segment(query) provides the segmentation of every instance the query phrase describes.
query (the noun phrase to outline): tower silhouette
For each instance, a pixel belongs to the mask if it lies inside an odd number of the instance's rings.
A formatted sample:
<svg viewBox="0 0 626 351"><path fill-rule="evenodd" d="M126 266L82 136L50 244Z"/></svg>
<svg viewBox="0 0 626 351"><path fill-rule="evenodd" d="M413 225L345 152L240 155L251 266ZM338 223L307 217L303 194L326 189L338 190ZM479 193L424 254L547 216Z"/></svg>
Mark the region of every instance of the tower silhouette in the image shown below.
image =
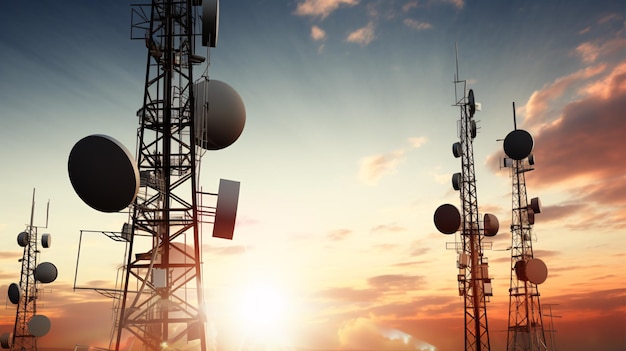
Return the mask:
<svg viewBox="0 0 626 351"><path fill-rule="evenodd" d="M477 134L476 122L473 118L477 108L473 90L466 90L466 81L458 79L458 63L455 79L455 106L460 108L459 134L460 141L453 144L452 149L454 157L461 158L461 172L453 174L452 181L453 188L460 192L461 212L454 205L445 204L436 209L434 216L434 221L438 230L445 234L452 234L460 231L460 242L454 241L454 248L458 254L457 266L459 273L457 277L459 293L464 302L465 350L490 350L490 345L486 304L489 296L492 296L491 280L488 274L488 262L483 253L483 240L485 235L490 236L496 235L498 230L498 219L493 215L486 213L482 222L478 210L477 192L475 174L473 148L473 141ZM459 98L456 91L458 85L462 86L463 95Z"/></svg>
<svg viewBox="0 0 626 351"><path fill-rule="evenodd" d="M532 136L525 130L518 129L515 117L515 105L513 102L514 130L508 134L504 140L504 150L507 156L503 161L503 166L511 168L512 187L511 260L507 346L507 351L542 351L549 350L544 331L538 285L546 280L548 271L546 265L540 260L534 257L532 244L533 238L532 228L535 222L535 214L541 213L541 206L539 198L533 198L528 201L525 177L526 173L534 169L533 142Z"/></svg>

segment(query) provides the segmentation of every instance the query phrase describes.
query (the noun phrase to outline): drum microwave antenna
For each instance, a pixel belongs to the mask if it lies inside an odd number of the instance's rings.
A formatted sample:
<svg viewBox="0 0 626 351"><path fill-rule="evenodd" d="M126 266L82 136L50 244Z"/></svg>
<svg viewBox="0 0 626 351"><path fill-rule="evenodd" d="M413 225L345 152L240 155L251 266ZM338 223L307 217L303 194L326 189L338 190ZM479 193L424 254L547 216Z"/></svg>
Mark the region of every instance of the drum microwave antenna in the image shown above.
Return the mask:
<svg viewBox="0 0 626 351"><path fill-rule="evenodd" d="M49 248L51 244L51 234L45 233L39 236L38 229L47 229L48 223L49 201L47 205L46 226L40 227L34 225L35 200L35 188L33 192L30 221L25 230L19 233L17 237L17 244L23 248L23 255L21 259L21 270L20 283L9 284L8 293L9 302L17 306L15 322L12 333L5 333L0 336L0 346L11 351L37 351L37 338L46 335L51 327L51 321L47 316L39 313L37 309L37 302L41 297L40 284L47 284L56 280L58 273L56 266L49 262L38 263L40 252L38 246L39 242L43 248Z"/></svg>
<svg viewBox="0 0 626 351"><path fill-rule="evenodd" d="M512 215L511 230L512 234L509 309L507 345L507 351L541 351L554 350L547 342L543 323L543 319L538 286L547 279L548 271L547 267L543 261L533 256L533 236L532 229L535 222L535 215L541 213L541 203L538 197L528 200L525 178L526 172L532 171L535 161L532 151L534 145L532 135L525 130L517 129L515 110L515 105L513 101L513 114L514 130L509 133L504 140L504 149L506 156L503 160L503 166L511 169L512 187Z"/></svg>
<svg viewBox="0 0 626 351"><path fill-rule="evenodd" d="M480 104L476 103L473 90L466 87L467 81L459 79L458 66L458 49L455 80L455 105L460 108L459 133L460 142L455 142L452 147L452 152L455 158L461 158L461 172L452 175L452 185L454 189L460 192L461 212L452 204L441 205L434 213L434 223L438 230L444 234L453 234L459 232L461 238L453 243L458 255L457 267L460 271L457 277L458 283L459 295L463 297L464 305L465 344L464 350L481 351L490 350L490 345L486 304L492 293L491 280L488 274L488 262L483 253L483 240L485 236L493 236L497 234L499 227L498 219L493 214L485 214L481 221L478 210L477 192L474 166L473 141L477 134L476 122L473 118ZM458 87L462 87L462 95L457 92Z"/></svg>

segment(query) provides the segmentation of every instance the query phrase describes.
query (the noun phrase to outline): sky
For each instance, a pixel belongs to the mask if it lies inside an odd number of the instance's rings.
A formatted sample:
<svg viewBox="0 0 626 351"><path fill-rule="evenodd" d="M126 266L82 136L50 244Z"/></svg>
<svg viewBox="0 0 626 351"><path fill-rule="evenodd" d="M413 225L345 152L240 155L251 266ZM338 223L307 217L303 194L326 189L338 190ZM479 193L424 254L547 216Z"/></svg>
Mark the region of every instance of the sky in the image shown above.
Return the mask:
<svg viewBox="0 0 626 351"><path fill-rule="evenodd" d="M455 44L458 48L459 79L465 79L483 108L475 115L479 127L474 149L479 211L497 215L501 227L487 252L494 294L487 305L491 350L506 350L510 265L511 177L497 165L503 154L501 141L513 128L512 101L516 105L517 126L534 135L535 170L526 174L528 197L540 197L544 207L534 226L534 254L548 265L548 280L539 286L544 311L551 306L558 350L623 350L626 346L626 162L626 6L623 1L319 0L221 1L218 44L209 51L209 78L225 81L239 92L246 106L247 124L239 140L226 149L208 152L202 158L200 185L207 191L216 191L221 177L242 182L234 240L203 238L203 275L210 341L219 351L263 346L271 350L424 350L455 351L463 348L463 301L458 297L456 253L445 245L460 238L439 234L433 223L433 211L443 203L460 204L459 194L451 188L451 174L460 171L460 160L453 157L450 146L457 141L458 108L454 106ZM52 247L42 250L40 260L54 263L60 271L56 281L45 286L37 309L51 318L52 331L38 340L40 348L107 347L112 324L112 301L94 292L72 287L113 282L125 249L102 236L85 235L77 271L78 240L81 230L119 230L128 214L102 214L85 205L73 190L66 170L71 146L89 134L109 134L134 152L147 53L143 42L130 40L131 2L41 0L34 2L4 1L0 2L0 146L3 156L0 192L0 292L19 279L21 251L15 238L29 223L33 191L36 187L35 226L45 227L46 202L50 203L48 227L38 231L52 234ZM0 333L11 330L16 307L7 302L0 312Z"/></svg>

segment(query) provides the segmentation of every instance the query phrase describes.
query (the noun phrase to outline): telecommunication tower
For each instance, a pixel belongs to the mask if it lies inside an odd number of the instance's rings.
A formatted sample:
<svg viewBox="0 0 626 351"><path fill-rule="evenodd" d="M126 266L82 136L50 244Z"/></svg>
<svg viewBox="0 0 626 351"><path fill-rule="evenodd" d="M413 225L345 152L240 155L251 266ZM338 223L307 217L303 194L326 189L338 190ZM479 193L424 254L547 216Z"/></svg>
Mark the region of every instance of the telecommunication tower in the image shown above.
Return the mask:
<svg viewBox="0 0 626 351"><path fill-rule="evenodd" d="M531 134L524 130L517 129L515 114L515 104L513 103L514 130L507 135L503 145L506 156L503 160L503 166L511 168L512 188L512 220L511 224L512 242L511 249L510 294L507 345L507 351L543 351L550 350L544 331L538 285L544 282L547 278L548 270L544 262L534 257L532 244L533 238L532 228L535 222L535 214L541 213L541 204L539 198L533 198L528 201L525 179L526 172L532 171L535 161L532 153L533 141Z"/></svg>
<svg viewBox="0 0 626 351"><path fill-rule="evenodd" d="M18 234L17 239L18 246L23 247L23 255L21 259L21 275L19 284L13 283L9 285L8 292L9 301L17 306L15 322L13 332L0 335L0 346L11 351L37 351L37 338L46 335L51 327L50 318L37 312L37 301L41 296L41 290L38 284L47 284L56 280L58 273L56 266L49 262L43 262L38 264L40 252L38 248L39 237L43 248L49 248L51 243L51 235L46 233L38 237L38 229L46 229L48 225L48 216L49 202L46 213L46 225L42 227L34 226L35 196L35 191L33 188L33 195L30 219L25 231Z"/></svg>
<svg viewBox="0 0 626 351"><path fill-rule="evenodd" d="M116 316L109 348L118 351L129 347L124 344L128 335L139 342L145 350L197 349L203 351L207 349L206 318L202 280L201 223L213 223L213 237L232 239L239 192L239 182L221 179L218 193L203 193L199 187L200 158L205 151L226 148L239 138L245 122L245 107L238 93L227 84L204 76L194 82L194 67L204 63L206 58L195 53L196 41L207 47L215 47L217 43L219 0L154 0L148 4L132 5L131 39L142 39L148 49L143 103L137 114L139 120L136 161L116 139L101 135L91 135L79 141L71 151L68 168L72 184L78 195L90 206L102 212L117 212L129 207L130 223L123 224L121 232L107 234L111 239L126 243L122 278L107 295L113 297ZM204 204L204 198L216 199L214 206Z"/></svg>
<svg viewBox="0 0 626 351"><path fill-rule="evenodd" d="M457 250L458 256L457 267L460 271L457 277L459 294L464 299L465 350L490 350L490 345L486 304L492 293L491 280L488 274L488 262L483 253L483 236L495 236L499 228L498 220L494 215L485 214L482 222L479 217L473 151L473 141L477 134L476 122L473 118L477 108L472 88L467 92L466 81L458 78L458 64L454 81L455 87L455 104L460 110L460 119L458 127L460 141L453 144L452 151L455 158L461 158L461 172L453 174L452 185L455 190L460 191L461 208L460 212L454 205L448 204L441 205L434 213L434 221L438 230L446 235L460 232L460 242L455 240L453 249ZM457 88L462 87L462 97L458 97Z"/></svg>

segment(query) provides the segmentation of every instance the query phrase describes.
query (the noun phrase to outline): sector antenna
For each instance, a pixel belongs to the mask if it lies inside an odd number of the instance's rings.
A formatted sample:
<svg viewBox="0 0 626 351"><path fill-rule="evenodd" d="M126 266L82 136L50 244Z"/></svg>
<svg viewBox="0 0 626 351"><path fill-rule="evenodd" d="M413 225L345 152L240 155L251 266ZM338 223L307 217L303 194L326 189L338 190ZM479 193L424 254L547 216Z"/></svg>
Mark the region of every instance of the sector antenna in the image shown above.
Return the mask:
<svg viewBox="0 0 626 351"><path fill-rule="evenodd" d="M451 204L444 204L437 208L434 214L434 224L440 232L447 235L458 233L461 237L455 240L450 248L456 250L458 255L457 266L459 270L457 277L459 296L463 297L464 307L464 351L479 351L490 350L490 344L486 304L492 293L491 280L488 273L488 262L483 252L484 236L496 236L500 224L494 215L486 214L481 218L478 211L478 207L473 150L473 141L477 135L477 129L476 122L473 117L478 108L472 88L467 90L467 81L459 79L457 59L457 70L454 81L455 87L455 104L460 110L460 118L458 122L459 140L452 145L452 153L454 157L461 159L461 171L452 175L452 188L460 193L461 211ZM456 90L462 88L460 97Z"/></svg>
<svg viewBox="0 0 626 351"><path fill-rule="evenodd" d="M76 143L68 161L69 176L76 193L88 206L105 213L127 212L129 221L121 225L121 231L81 231L74 288L79 289L93 289L113 299L115 315L108 349L118 351L133 348L126 343L131 340L135 348L158 351L171 350L207 350L206 315L202 279L202 223L213 223L213 237L233 239L240 185L238 181L221 179L218 193L203 192L199 185L200 160L207 150L220 150L234 143L243 131L246 115L243 100L229 84L207 77L209 49L217 45L219 21L219 2L215 0L154 0L149 3L132 5L131 38L144 41L147 51L146 71L142 105L136 113L138 120L136 157L132 156L120 142L109 136L94 133ZM93 233L102 234L123 246L123 264L115 286L111 288L80 286L77 279L82 241L93 237ZM196 46L207 46L206 55L196 54ZM196 79L196 67L205 72Z"/></svg>
<svg viewBox="0 0 626 351"><path fill-rule="evenodd" d="M48 228L48 211L46 211L46 226L34 226L35 200L35 188L33 192L30 221L25 230L17 234L17 244L23 248L23 255L19 262L21 262L21 268L20 283L10 283L7 293L10 303L17 306L15 320L12 332L0 334L0 346L11 351L34 351L38 349L37 338L47 335L51 328L51 320L45 315L38 311L37 302L42 296L42 290L39 284L48 284L56 280L58 273L56 266L50 262L39 263L40 250L39 245L43 248L49 248L51 244L51 235L47 233L39 235L37 230Z"/></svg>

